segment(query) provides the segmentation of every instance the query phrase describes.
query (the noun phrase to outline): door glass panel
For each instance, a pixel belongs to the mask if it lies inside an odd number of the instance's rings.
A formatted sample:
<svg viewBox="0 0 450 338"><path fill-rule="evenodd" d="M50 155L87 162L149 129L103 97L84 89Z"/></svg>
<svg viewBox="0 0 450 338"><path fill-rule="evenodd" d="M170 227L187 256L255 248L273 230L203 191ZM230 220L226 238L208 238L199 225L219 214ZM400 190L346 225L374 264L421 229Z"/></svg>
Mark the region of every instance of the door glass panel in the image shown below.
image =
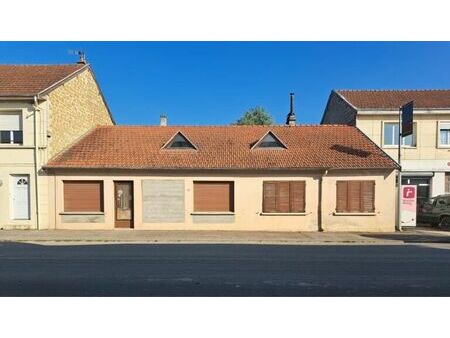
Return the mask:
<svg viewBox="0 0 450 338"><path fill-rule="evenodd" d="M132 188L131 184L127 183L116 183L116 216L117 220L132 220Z"/></svg>

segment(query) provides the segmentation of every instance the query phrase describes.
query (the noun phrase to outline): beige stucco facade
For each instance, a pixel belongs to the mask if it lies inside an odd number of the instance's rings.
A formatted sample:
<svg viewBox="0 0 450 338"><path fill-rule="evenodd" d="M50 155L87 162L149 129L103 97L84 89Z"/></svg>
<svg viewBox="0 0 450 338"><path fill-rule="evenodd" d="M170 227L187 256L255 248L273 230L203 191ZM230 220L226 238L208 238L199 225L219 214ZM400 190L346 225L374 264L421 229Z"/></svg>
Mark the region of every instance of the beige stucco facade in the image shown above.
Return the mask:
<svg viewBox="0 0 450 338"><path fill-rule="evenodd" d="M259 231L320 231L319 219L324 231L395 231L395 210L392 206L392 202L395 198L395 173L391 170L330 171L326 172L320 171L277 172L273 173L263 172L205 173L162 173L105 170L96 172L88 171L60 171L56 173L50 173L49 196L50 196L49 212L52 216L49 221L50 228L59 229L115 229L114 181L132 181L134 188L134 230L236 230ZM143 217L146 213L143 192L143 182L166 180L182 181L183 190L182 195L183 200L182 221L174 222L145 222ZM305 212L300 214L262 214L263 182L266 180L304 180L306 184L305 189L306 201ZM336 180L375 180L375 212L370 214L336 214ZM193 181L234 181L234 213L195 213L193 209ZM63 182L70 180L103 180L104 211L100 213L64 213L64 201ZM319 186L322 178L322 209L319 202ZM171 210L162 210L163 214Z"/></svg>
<svg viewBox="0 0 450 338"><path fill-rule="evenodd" d="M48 177L41 169L51 157L67 147L75 140L97 125L106 124L114 124L96 82L90 69L86 69L48 93L37 98L37 105L35 105L34 98L23 98L19 99L7 98L0 98L0 114L19 113L23 135L23 144L0 144L0 229L18 228L23 229L33 229L38 226L36 210L39 210L39 228L44 229L49 227L49 214ZM28 175L29 181L29 219L14 219L12 211L12 196L13 192L12 179L16 175ZM36 199L36 166L38 173L38 199ZM38 131L35 144L35 129Z"/></svg>
<svg viewBox="0 0 450 338"><path fill-rule="evenodd" d="M445 193L445 173L450 172L450 147L441 145L439 141L439 127L442 122L450 122L450 110L425 110L415 109L414 116L416 135L416 145L412 147L408 146L403 146L401 150L402 169L408 176L408 172L415 173L419 176L423 173L429 173L433 175L431 180L430 195L433 196L440 194ZM398 160L398 146L387 146L383 144L384 135L383 134L385 123L398 123L398 111L362 111L357 113L356 126L363 132L395 160Z"/></svg>

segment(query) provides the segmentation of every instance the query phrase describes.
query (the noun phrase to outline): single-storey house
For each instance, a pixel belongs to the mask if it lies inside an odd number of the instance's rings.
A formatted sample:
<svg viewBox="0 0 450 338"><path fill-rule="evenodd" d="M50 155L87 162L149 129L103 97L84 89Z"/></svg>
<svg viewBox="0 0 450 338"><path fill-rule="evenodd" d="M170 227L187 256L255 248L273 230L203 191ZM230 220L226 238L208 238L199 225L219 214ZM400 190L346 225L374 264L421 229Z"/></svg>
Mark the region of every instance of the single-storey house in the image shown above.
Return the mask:
<svg viewBox="0 0 450 338"><path fill-rule="evenodd" d="M53 197L49 204L51 218L49 227L56 229L104 229L127 228L154 230L247 230L270 231L395 231L395 172L397 164L357 128L345 125L225 126L162 126L98 126L46 164L45 171L49 178L49 195Z"/></svg>

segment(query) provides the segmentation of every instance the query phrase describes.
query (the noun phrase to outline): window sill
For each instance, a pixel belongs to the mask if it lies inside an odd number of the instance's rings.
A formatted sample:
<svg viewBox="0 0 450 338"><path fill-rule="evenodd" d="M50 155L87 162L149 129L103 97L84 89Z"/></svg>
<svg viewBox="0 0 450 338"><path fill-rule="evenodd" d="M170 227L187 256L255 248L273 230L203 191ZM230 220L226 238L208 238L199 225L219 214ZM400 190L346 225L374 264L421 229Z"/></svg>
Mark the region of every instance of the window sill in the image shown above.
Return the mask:
<svg viewBox="0 0 450 338"><path fill-rule="evenodd" d="M309 214L311 213L302 212L290 213L275 213L261 212L260 215L263 216L305 216Z"/></svg>
<svg viewBox="0 0 450 338"><path fill-rule="evenodd" d="M81 211L79 212L60 212L59 215L103 215L106 213L102 212L94 212L96 211L88 212Z"/></svg>
<svg viewBox="0 0 450 338"><path fill-rule="evenodd" d="M24 146L20 144L11 144L3 143L5 144L0 144L0 148L9 149L34 149L34 147L32 146Z"/></svg>
<svg viewBox="0 0 450 338"><path fill-rule="evenodd" d="M233 212L192 212L191 215L235 215L235 213Z"/></svg>
<svg viewBox="0 0 450 338"><path fill-rule="evenodd" d="M382 148L385 149L398 149L398 145L383 145ZM417 149L417 146L402 146L401 149Z"/></svg>
<svg viewBox="0 0 450 338"><path fill-rule="evenodd" d="M336 216L375 216L378 214L375 212L333 212L333 215Z"/></svg>

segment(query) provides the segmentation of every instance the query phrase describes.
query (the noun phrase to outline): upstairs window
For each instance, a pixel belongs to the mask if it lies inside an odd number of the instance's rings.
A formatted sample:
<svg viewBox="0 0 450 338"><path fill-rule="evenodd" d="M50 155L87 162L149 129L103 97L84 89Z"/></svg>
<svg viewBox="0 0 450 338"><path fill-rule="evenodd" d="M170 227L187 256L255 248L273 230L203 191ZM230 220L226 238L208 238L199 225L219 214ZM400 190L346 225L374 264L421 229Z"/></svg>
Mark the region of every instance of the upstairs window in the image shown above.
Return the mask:
<svg viewBox="0 0 450 338"><path fill-rule="evenodd" d="M196 150L197 148L180 132L179 132L168 141L163 147L165 149L183 149L190 150L188 149Z"/></svg>
<svg viewBox="0 0 450 338"><path fill-rule="evenodd" d="M383 146L398 146L399 142L399 124L395 122L384 122L383 137ZM413 134L403 138L403 146L412 147L416 147L416 122L413 125Z"/></svg>
<svg viewBox="0 0 450 338"><path fill-rule="evenodd" d="M252 148L253 149L261 148L278 149L285 149L287 148L285 144L273 133L270 131L264 135Z"/></svg>
<svg viewBox="0 0 450 338"><path fill-rule="evenodd" d="M442 146L446 147L450 146L450 122L446 122L448 121L444 122L440 122L439 125L439 145Z"/></svg>
<svg viewBox="0 0 450 338"><path fill-rule="evenodd" d="M21 119L21 114L14 112L11 113L7 112L0 112L0 144L23 144L23 135Z"/></svg>

